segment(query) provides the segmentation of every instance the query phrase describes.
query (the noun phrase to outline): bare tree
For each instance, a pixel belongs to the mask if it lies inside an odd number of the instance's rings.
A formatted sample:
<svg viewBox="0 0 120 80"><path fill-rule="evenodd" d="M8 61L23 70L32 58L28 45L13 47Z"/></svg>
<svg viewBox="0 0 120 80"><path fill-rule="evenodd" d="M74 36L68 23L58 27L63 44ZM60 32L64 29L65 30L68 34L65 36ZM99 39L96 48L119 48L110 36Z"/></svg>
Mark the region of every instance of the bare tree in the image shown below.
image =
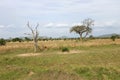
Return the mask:
<svg viewBox="0 0 120 80"><path fill-rule="evenodd" d="M39 23L38 25L38 22L34 30L32 27L32 25L31 27L28 21L27 25L29 29L30 29L32 34L26 34L28 35L32 35L33 40L34 44L34 52L37 52L38 48L38 36L39 34L37 28L38 30Z"/></svg>
<svg viewBox="0 0 120 80"><path fill-rule="evenodd" d="M88 34L92 32L92 28L91 28L94 24L94 20L90 19L92 18L87 18L89 19L86 19L82 21L82 26L83 24L86 28L85 34L84 38L86 38Z"/></svg>

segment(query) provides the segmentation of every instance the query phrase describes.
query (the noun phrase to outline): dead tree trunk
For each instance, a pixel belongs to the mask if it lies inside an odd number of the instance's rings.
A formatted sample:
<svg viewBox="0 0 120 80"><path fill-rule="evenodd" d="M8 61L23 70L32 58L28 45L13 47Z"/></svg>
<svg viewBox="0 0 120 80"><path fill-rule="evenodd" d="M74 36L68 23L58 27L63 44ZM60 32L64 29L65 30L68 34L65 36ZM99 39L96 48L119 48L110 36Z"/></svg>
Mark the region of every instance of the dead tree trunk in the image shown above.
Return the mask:
<svg viewBox="0 0 120 80"><path fill-rule="evenodd" d="M31 31L32 32L32 36L34 44L34 52L37 52L38 48L38 36L39 34L37 29L39 25L40 24L37 24L34 30L30 25L28 21L27 27L28 25L28 27Z"/></svg>

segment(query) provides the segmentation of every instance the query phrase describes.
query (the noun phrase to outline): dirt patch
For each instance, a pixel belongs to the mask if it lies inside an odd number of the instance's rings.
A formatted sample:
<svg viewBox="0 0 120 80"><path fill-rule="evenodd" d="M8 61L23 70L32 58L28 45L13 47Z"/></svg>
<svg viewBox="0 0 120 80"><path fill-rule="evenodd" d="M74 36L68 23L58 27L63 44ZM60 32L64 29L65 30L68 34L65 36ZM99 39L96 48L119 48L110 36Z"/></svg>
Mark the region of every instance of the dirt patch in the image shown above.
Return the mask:
<svg viewBox="0 0 120 80"><path fill-rule="evenodd" d="M28 74L28 76L31 76L35 74L33 71L30 71Z"/></svg>
<svg viewBox="0 0 120 80"><path fill-rule="evenodd" d="M40 53L27 53L23 54L20 54L16 56L22 57L26 57L33 56L38 56L42 54Z"/></svg>
<svg viewBox="0 0 120 80"><path fill-rule="evenodd" d="M55 53L57 54L76 54L83 53L85 51L75 50L71 50L68 52L61 52L59 51ZM42 53L26 53L17 55L19 57L26 57L35 56L39 56L44 54ZM48 54L49 54L49 53L48 52Z"/></svg>

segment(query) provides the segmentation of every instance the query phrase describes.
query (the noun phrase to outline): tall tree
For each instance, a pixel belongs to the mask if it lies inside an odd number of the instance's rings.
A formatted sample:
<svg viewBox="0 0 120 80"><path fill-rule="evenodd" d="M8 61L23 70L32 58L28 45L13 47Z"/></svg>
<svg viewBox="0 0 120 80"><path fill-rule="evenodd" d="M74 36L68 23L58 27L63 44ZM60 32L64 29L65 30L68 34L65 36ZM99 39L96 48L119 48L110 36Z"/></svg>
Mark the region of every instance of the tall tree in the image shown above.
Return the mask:
<svg viewBox="0 0 120 80"><path fill-rule="evenodd" d="M32 34L26 34L28 35L32 35L33 40L34 44L34 52L37 52L38 48L38 36L39 34L37 29L38 29L39 24L36 25L35 29L32 28L32 25L31 27L28 21L27 25L29 29L30 29Z"/></svg>
<svg viewBox="0 0 120 80"><path fill-rule="evenodd" d="M83 19L82 25L77 25L73 26L70 30L70 32L75 32L80 35L80 39L82 42L82 39L87 37L88 34L92 32L92 30L91 26L95 24L92 24L95 22L91 19L89 18L84 20ZM83 34L85 34L84 38L83 35Z"/></svg>

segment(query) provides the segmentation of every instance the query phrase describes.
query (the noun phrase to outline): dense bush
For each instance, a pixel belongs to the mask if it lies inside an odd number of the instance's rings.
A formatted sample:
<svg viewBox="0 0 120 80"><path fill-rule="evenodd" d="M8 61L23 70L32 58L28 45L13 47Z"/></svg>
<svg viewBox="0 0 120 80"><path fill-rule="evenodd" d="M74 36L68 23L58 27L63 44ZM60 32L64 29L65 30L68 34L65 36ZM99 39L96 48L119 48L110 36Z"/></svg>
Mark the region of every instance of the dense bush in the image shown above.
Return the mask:
<svg viewBox="0 0 120 80"><path fill-rule="evenodd" d="M114 34L113 36L111 36L112 41L115 41L116 37Z"/></svg>
<svg viewBox="0 0 120 80"><path fill-rule="evenodd" d="M62 47L62 52L69 52L69 49L66 47Z"/></svg>
<svg viewBox="0 0 120 80"><path fill-rule="evenodd" d="M0 46L5 45L6 45L6 41L4 39L0 39Z"/></svg>
<svg viewBox="0 0 120 80"><path fill-rule="evenodd" d="M18 42L16 41L21 42L24 41L20 38L13 38L12 41L14 42Z"/></svg>

